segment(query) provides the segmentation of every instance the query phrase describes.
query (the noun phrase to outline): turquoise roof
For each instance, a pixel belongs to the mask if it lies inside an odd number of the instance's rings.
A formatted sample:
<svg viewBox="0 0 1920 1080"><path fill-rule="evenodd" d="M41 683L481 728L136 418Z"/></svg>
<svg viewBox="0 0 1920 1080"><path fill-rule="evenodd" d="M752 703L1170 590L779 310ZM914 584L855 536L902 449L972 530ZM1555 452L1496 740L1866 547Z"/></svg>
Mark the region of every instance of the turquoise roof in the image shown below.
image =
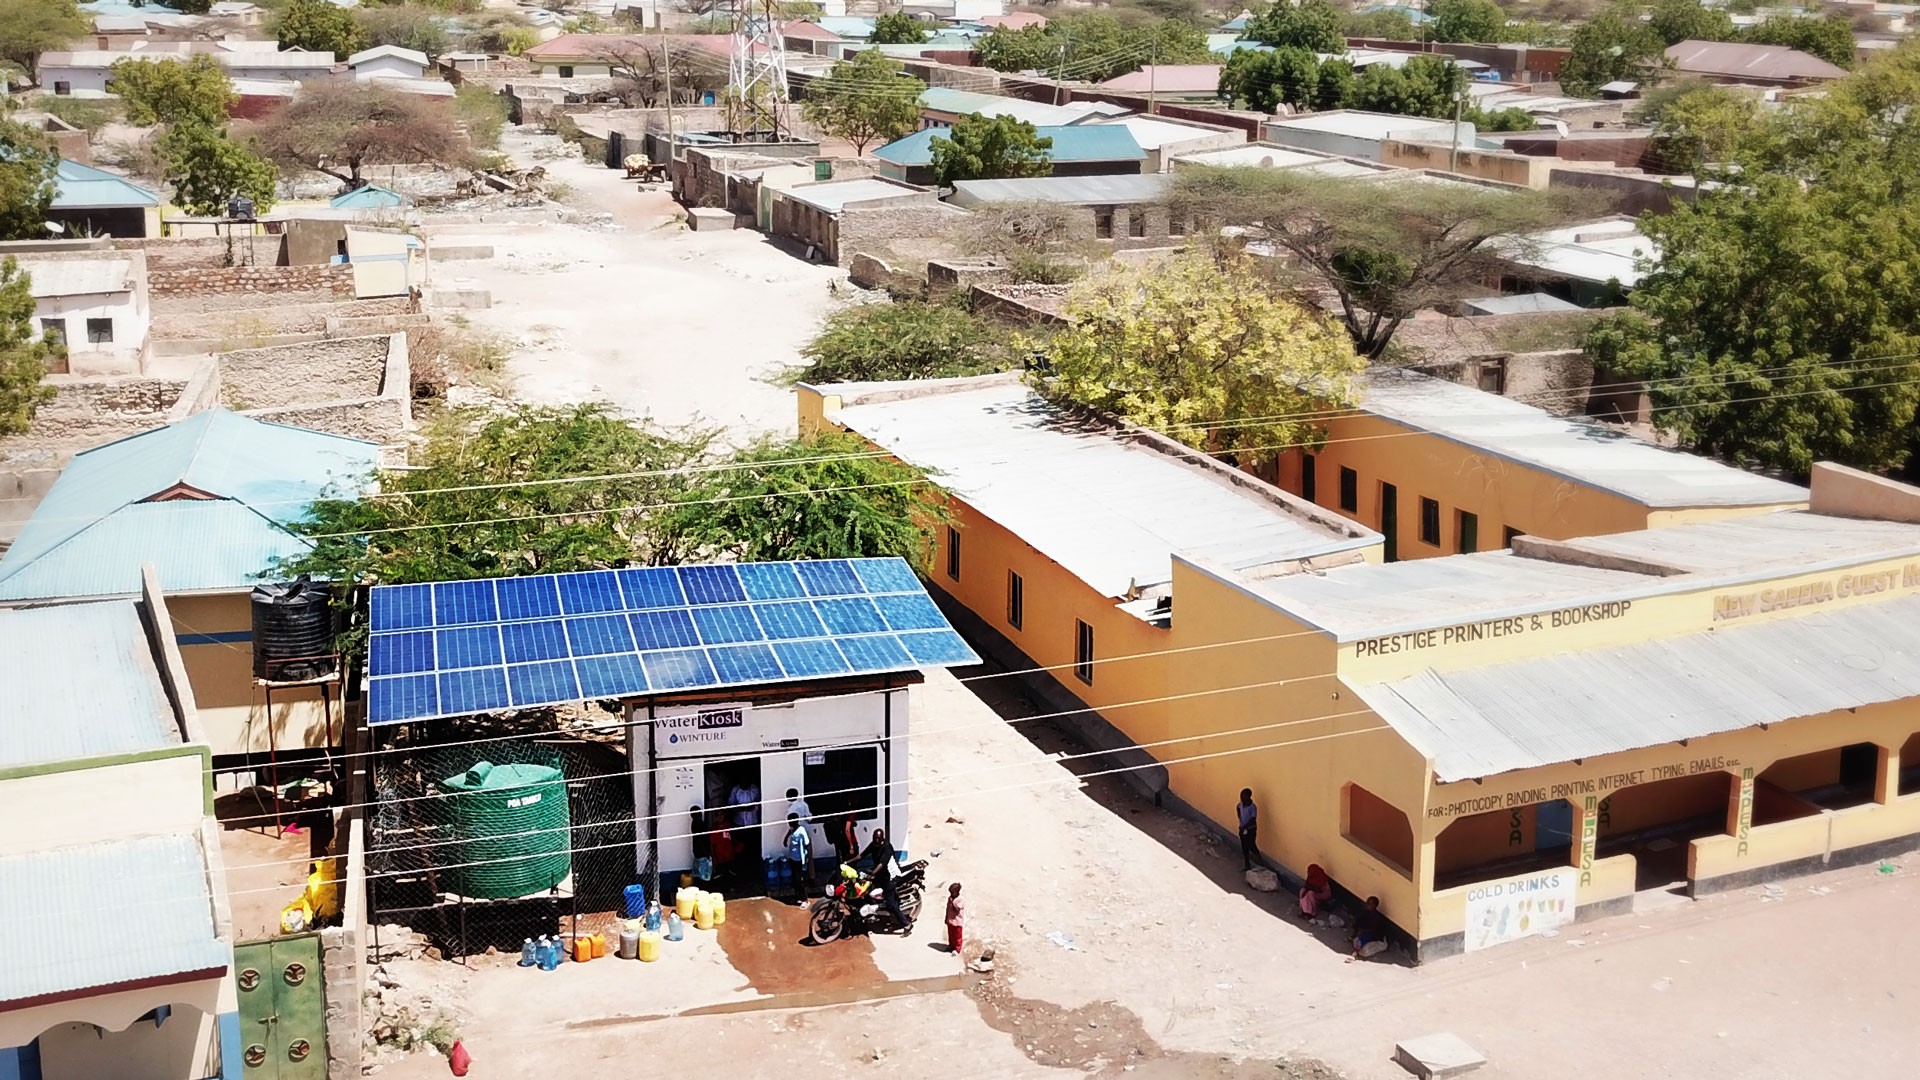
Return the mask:
<svg viewBox="0 0 1920 1080"><path fill-rule="evenodd" d="M333 198L329 204L336 209L374 209L413 206L412 200L393 190L375 185L368 185Z"/></svg>
<svg viewBox="0 0 1920 1080"><path fill-rule="evenodd" d="M1127 127L1117 124L1084 124L1069 126L1041 126L1036 129L1039 136L1052 139L1052 146L1048 153L1051 161L1065 162L1142 160L1147 156ZM944 129L923 129L872 151L875 157L902 166L929 165L932 160L932 139L949 133Z"/></svg>
<svg viewBox="0 0 1920 1080"><path fill-rule="evenodd" d="M116 175L93 167L62 159L58 165L55 194L51 205L53 209L86 209L132 207L158 207L161 201L155 194Z"/></svg>
<svg viewBox="0 0 1920 1080"><path fill-rule="evenodd" d="M170 591L226 591L251 587L278 559L299 554L309 545L288 530L318 496L356 491L376 466L378 447L373 443L250 419L216 408L167 426L86 451L73 459L0 561L0 601L136 594L142 563L155 564L162 586ZM177 488L189 489L188 497L148 501Z"/></svg>
<svg viewBox="0 0 1920 1080"><path fill-rule="evenodd" d="M133 601L123 599L0 610L0 656L6 656L10 672L0 699L0 769L94 758L167 748L181 744L182 736L141 615Z"/></svg>
<svg viewBox="0 0 1920 1080"><path fill-rule="evenodd" d="M823 29L849 40L864 40L871 36L876 22L869 18L842 16L823 16L813 20Z"/></svg>

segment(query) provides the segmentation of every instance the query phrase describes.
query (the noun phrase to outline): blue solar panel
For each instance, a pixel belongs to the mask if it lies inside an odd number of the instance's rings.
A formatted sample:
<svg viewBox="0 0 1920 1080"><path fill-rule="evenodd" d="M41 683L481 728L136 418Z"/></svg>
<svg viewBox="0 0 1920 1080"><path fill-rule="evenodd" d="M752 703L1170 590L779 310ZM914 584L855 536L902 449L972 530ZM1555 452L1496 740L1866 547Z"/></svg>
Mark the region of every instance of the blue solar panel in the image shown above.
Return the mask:
<svg viewBox="0 0 1920 1080"><path fill-rule="evenodd" d="M782 681L784 674L771 647L765 644L714 647L707 651L721 684L745 685Z"/></svg>
<svg viewBox="0 0 1920 1080"><path fill-rule="evenodd" d="M550 661L539 663L510 666L506 669L512 701L517 708L577 700L580 695L572 663L565 661Z"/></svg>
<svg viewBox="0 0 1920 1080"><path fill-rule="evenodd" d="M704 650L695 649L640 653L640 659L652 688L659 691L694 688L715 685L717 681L711 664Z"/></svg>
<svg viewBox="0 0 1920 1080"><path fill-rule="evenodd" d="M494 711L509 708L509 702L503 670L497 667L488 667L450 672L444 672L439 675L439 688L441 708L445 713L458 714Z"/></svg>
<svg viewBox="0 0 1920 1080"><path fill-rule="evenodd" d="M502 626L505 661L510 664L564 658L568 656L568 648L562 622L557 619L524 623L509 623Z"/></svg>
<svg viewBox="0 0 1920 1080"><path fill-rule="evenodd" d="M500 628L496 626L470 626L436 631L437 668L449 670L503 663L500 641Z"/></svg>
<svg viewBox="0 0 1920 1080"><path fill-rule="evenodd" d="M837 596L860 595L867 591L847 560L825 560L796 563L796 568L809 594L813 596Z"/></svg>
<svg viewBox="0 0 1920 1080"><path fill-rule="evenodd" d="M694 608L691 612L703 643L713 645L764 641L765 637L751 609L744 605Z"/></svg>
<svg viewBox="0 0 1920 1080"><path fill-rule="evenodd" d="M556 579L550 576L519 578L505 578L498 581L498 596L501 619L506 620L553 617L560 614Z"/></svg>
<svg viewBox="0 0 1920 1080"><path fill-rule="evenodd" d="M752 600L772 600L804 598L806 594L792 563L741 564L737 569L748 598Z"/></svg>
<svg viewBox="0 0 1920 1080"><path fill-rule="evenodd" d="M744 602L746 595L737 572L733 566L726 565L683 566L678 570L689 603L694 605Z"/></svg>
<svg viewBox="0 0 1920 1080"><path fill-rule="evenodd" d="M677 574L672 568L639 568L619 571L618 577L624 593L626 606L630 610L644 610L658 608L674 608L686 606L686 599Z"/></svg>
<svg viewBox="0 0 1920 1080"><path fill-rule="evenodd" d="M444 626L497 622L494 581L490 579L441 583L433 586L434 626Z"/></svg>
<svg viewBox="0 0 1920 1080"><path fill-rule="evenodd" d="M690 614L686 609L637 612L629 616L637 647L642 650L679 648L699 645L699 639Z"/></svg>
<svg viewBox="0 0 1920 1080"><path fill-rule="evenodd" d="M649 687L638 657L630 653L611 655L590 657L576 660L575 666L583 698L619 697L643 692Z"/></svg>
<svg viewBox="0 0 1920 1080"><path fill-rule="evenodd" d="M623 611L624 605L617 577L613 571L559 575L558 583L563 612L570 615Z"/></svg>
<svg viewBox="0 0 1920 1080"><path fill-rule="evenodd" d="M375 590L370 603L370 630L375 633L398 630L425 628L433 625L432 585L418 584L387 587Z"/></svg>
<svg viewBox="0 0 1920 1080"><path fill-rule="evenodd" d="M767 684L978 661L941 614L904 559L859 559L630 569L374 588L370 603L369 720L380 724L573 701Z"/></svg>
<svg viewBox="0 0 1920 1080"><path fill-rule="evenodd" d="M873 601L863 597L819 600L815 602L815 607L830 633L836 635L861 634L884 632L887 627Z"/></svg>
<svg viewBox="0 0 1920 1080"><path fill-rule="evenodd" d="M430 671L435 669L433 641L433 632L423 630L374 636L370 641L368 665L370 676L375 677Z"/></svg>

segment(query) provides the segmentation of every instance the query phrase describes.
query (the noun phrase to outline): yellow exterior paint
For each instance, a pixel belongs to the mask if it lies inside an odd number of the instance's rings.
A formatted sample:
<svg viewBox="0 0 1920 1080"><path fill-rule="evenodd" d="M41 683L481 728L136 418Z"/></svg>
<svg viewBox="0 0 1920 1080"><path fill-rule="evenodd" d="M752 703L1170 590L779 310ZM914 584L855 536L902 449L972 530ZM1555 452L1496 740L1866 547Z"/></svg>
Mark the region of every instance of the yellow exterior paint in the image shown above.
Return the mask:
<svg viewBox="0 0 1920 1080"><path fill-rule="evenodd" d="M1505 530L1551 539L1612 534L1668 525L1741 516L1806 505L1798 503L1758 506L1655 509L1618 494L1572 480L1557 474L1473 449L1452 440L1370 414L1354 413L1329 420L1326 444L1317 452L1287 450L1278 464L1278 486L1304 496L1304 458L1314 458L1315 503L1382 532L1382 484L1393 484L1397 493L1396 558L1411 559L1461 553L1461 511L1477 516L1477 551L1506 547ZM1421 534L1421 501L1424 497L1440 504L1439 544L1426 543ZM1341 468L1357 473L1356 505L1351 509L1341 505Z"/></svg>
<svg viewBox="0 0 1920 1080"><path fill-rule="evenodd" d="M338 687L332 688L333 712L330 731L317 686L278 688L273 691L271 731L268 724L266 692L254 682L250 640L194 643L201 636L250 634L252 628L249 592L168 597L180 651L198 709L199 723L215 755L254 754L338 745L341 719Z"/></svg>

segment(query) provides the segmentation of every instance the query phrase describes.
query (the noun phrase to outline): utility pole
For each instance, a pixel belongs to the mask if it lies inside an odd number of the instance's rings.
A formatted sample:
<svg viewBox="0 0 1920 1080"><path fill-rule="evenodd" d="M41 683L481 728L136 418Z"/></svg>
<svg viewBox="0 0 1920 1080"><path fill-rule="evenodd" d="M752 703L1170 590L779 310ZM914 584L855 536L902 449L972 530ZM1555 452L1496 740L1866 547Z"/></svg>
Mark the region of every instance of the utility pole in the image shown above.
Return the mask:
<svg viewBox="0 0 1920 1080"><path fill-rule="evenodd" d="M656 25L660 32L664 86L667 120L668 170L677 155L677 135L674 124L673 95L671 77L671 47L665 33L663 20L656 19Z"/></svg>
<svg viewBox="0 0 1920 1080"><path fill-rule="evenodd" d="M1148 68L1149 74L1149 116L1157 113L1156 93L1157 79L1157 53L1158 39L1156 35L1152 43Z"/></svg>
<svg viewBox="0 0 1920 1080"><path fill-rule="evenodd" d="M1464 84L1456 94L1456 106L1453 119L1452 142L1452 149L1450 159L1450 172L1457 174L1460 138L1460 126L1466 89Z"/></svg>
<svg viewBox="0 0 1920 1080"><path fill-rule="evenodd" d="M1067 47L1065 37L1059 49L1059 59L1056 80L1056 89L1054 105L1058 106L1062 104L1061 97L1063 91L1065 56Z"/></svg>

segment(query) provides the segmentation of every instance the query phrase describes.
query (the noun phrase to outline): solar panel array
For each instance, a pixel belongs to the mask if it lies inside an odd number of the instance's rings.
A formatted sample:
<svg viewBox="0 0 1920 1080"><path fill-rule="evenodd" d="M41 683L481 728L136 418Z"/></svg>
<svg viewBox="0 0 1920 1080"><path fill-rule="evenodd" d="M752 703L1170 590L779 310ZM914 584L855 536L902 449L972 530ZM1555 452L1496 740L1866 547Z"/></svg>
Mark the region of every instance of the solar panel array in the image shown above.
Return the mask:
<svg viewBox="0 0 1920 1080"><path fill-rule="evenodd" d="M374 587L370 602L369 723L383 724L585 700L757 685L978 663L979 659L948 623L905 561L893 558L643 568Z"/></svg>

